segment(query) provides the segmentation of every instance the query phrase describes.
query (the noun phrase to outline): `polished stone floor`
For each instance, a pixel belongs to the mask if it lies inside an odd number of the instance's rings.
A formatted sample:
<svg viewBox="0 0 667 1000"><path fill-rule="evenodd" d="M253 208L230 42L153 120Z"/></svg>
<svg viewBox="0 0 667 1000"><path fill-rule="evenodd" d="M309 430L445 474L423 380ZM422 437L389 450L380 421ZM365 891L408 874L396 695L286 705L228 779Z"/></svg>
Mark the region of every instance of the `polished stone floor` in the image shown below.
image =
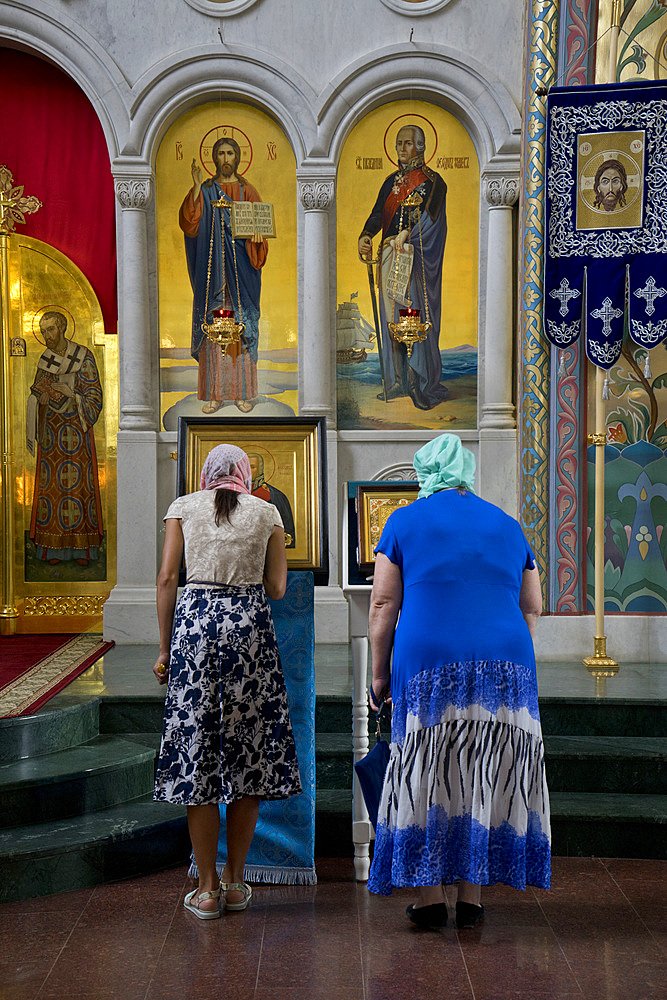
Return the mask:
<svg viewBox="0 0 667 1000"><path fill-rule="evenodd" d="M654 861L559 858L554 861L552 891L528 890L523 894L498 885L485 890L486 919L476 930L459 932L449 926L439 933L413 929L403 914L412 892L404 889L390 897L373 896L353 878L350 860L326 859L317 862L319 881L314 887L257 887L249 911L225 915L218 921L202 922L182 908L182 897L191 885L183 867L123 882L0 906L0 997L5 1000L235 1000L512 1000L661 1000L667 995L665 963L667 863Z"/></svg>
<svg viewBox="0 0 667 1000"><path fill-rule="evenodd" d="M622 663L617 675L608 679L602 692L580 661L545 661L538 664L538 684L540 696L556 698L599 698L639 700L667 700L667 663ZM61 698L69 699L73 696L119 696L155 694L157 685L151 670L157 655L157 647L150 645L121 645L115 647L66 689ZM315 648L316 695L350 696L352 691L352 664L349 647L345 644L318 644ZM58 706L57 698L48 703L51 708Z"/></svg>

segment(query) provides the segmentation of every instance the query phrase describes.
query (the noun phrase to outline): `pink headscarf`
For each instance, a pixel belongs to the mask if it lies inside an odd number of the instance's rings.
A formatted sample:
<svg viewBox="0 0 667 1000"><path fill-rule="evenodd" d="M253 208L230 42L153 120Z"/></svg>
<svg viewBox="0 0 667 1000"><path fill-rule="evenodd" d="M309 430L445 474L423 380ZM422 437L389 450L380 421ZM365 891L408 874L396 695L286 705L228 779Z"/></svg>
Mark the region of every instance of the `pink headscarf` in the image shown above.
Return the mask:
<svg viewBox="0 0 667 1000"><path fill-rule="evenodd" d="M248 455L241 449L231 444L221 444L212 449L205 460L200 477L200 490L209 490L222 488L241 493L250 493L252 482L252 475Z"/></svg>

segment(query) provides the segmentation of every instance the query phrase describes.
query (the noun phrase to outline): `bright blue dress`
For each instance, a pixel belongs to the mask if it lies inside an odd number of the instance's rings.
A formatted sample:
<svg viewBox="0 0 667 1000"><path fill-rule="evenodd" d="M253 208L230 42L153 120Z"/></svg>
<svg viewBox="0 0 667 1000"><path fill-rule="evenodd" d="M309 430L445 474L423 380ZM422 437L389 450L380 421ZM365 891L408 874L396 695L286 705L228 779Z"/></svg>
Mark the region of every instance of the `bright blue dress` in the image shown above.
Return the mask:
<svg viewBox="0 0 667 1000"><path fill-rule="evenodd" d="M448 884L462 878L478 885L501 882L523 890L527 884L550 887L550 835L548 799L532 640L518 603L523 571L534 566L534 557L517 521L476 495L446 489L395 511L387 521L377 548L402 570L403 598L394 643L391 683L393 706L391 754L379 810L374 855L368 886L371 891L388 894L393 887Z"/></svg>

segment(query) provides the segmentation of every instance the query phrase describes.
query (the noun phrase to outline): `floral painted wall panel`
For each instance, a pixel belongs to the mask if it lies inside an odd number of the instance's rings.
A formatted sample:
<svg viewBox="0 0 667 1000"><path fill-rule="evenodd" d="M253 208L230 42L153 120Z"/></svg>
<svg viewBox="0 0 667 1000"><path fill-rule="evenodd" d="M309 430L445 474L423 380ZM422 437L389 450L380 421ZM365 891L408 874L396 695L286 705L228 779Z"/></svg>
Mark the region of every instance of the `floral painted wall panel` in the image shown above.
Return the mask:
<svg viewBox="0 0 667 1000"><path fill-rule="evenodd" d="M667 612L667 602L667 486L667 349L664 345L651 352L650 365L646 366L646 351L626 342L621 358L610 374L610 399L607 415L607 446L605 450L605 606L608 611L645 612ZM589 609L593 598L593 538L594 446L588 449L588 503L587 586ZM592 419L592 380L589 384L589 423Z"/></svg>

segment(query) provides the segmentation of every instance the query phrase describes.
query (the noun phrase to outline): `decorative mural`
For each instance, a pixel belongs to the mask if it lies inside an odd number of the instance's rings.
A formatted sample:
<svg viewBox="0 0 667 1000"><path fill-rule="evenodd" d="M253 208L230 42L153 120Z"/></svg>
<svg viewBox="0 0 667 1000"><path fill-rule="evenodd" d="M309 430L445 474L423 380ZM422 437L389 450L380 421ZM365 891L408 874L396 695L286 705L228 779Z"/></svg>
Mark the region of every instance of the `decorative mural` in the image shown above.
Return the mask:
<svg viewBox="0 0 667 1000"><path fill-rule="evenodd" d="M338 429L389 428L468 428L476 426L477 387L477 273L479 210L479 165L472 140L461 123L444 110L425 102L397 101L370 112L351 132L342 151L338 172L337 307L336 311Z"/></svg>
<svg viewBox="0 0 667 1000"><path fill-rule="evenodd" d="M536 368L534 358L548 356L538 345L542 340L542 263L533 268L543 237L537 221L544 175L542 104L534 89L541 81L536 78L530 84L533 93L527 116L524 257L524 333L522 389L522 520L531 540L544 555L539 561L549 571L548 608L557 612L593 611L593 535L594 447L586 448L585 433L593 424L593 378L577 343L562 352L551 351L550 374L545 363ZM666 612L667 540L663 532L667 511L667 465L665 423L667 416L667 354L663 348L652 351L648 367L645 350L628 341L626 334L621 357L610 373L605 464L605 608L611 612ZM608 39L611 5L588 0L569 0L561 5L560 38L555 33L556 5L546 0L533 0L529 60L544 61L548 85L549 63L558 41L558 83L571 86L608 80ZM667 7L657 0L627 0L623 3L616 78L622 82L667 78ZM548 476L544 461L544 439L536 434L549 414L550 438ZM540 500L549 483L549 510L547 523ZM553 559L547 558L548 537L553 541ZM539 280L533 284L526 281L532 270ZM597 18L597 36L591 29Z"/></svg>
<svg viewBox="0 0 667 1000"><path fill-rule="evenodd" d="M642 80L667 79L667 8L663 0L623 0L621 12L616 74L616 80L625 83ZM598 3L598 17L595 83L608 82L609 39L608 29L611 23L611 3Z"/></svg>
<svg viewBox="0 0 667 1000"><path fill-rule="evenodd" d="M176 430L179 415L198 416L288 416L297 413L296 187L294 154L284 133L274 121L257 109L229 101L192 108L170 127L160 145L156 166L156 201L159 295L161 414L164 429Z"/></svg>
<svg viewBox="0 0 667 1000"><path fill-rule="evenodd" d="M18 631L66 631L87 626L79 615L95 615L114 584L116 544L115 463L118 416L117 383L118 373L117 336L105 334L100 305L86 277L63 253L41 242L18 234L12 236L9 255L10 293L13 316L22 319L11 343L15 484L15 596L20 616ZM53 609L64 595L80 601L82 608L59 617Z"/></svg>
<svg viewBox="0 0 667 1000"><path fill-rule="evenodd" d="M545 610L550 610L548 579L551 564L549 543L552 501L549 491L550 429L550 354L543 326L545 153L546 142L545 93L556 80L559 4L554 0L532 0L527 17L528 52L526 62L533 72L526 73L524 94L526 133L524 137L522 159L523 196L522 201L522 246L520 280L521 296L521 367L519 381L520 408L519 431L520 480L520 521L536 558L542 577Z"/></svg>
<svg viewBox="0 0 667 1000"><path fill-rule="evenodd" d="M650 352L653 372L645 368L647 351L626 341L619 361L611 371L609 408L607 415L607 444L605 451L605 606L608 611L667 612L667 535L663 531L667 519L667 349L664 345ZM591 562L593 540L594 446L588 449L588 511L587 584L589 607L592 607L593 573ZM593 400L592 379L589 388L589 408Z"/></svg>

